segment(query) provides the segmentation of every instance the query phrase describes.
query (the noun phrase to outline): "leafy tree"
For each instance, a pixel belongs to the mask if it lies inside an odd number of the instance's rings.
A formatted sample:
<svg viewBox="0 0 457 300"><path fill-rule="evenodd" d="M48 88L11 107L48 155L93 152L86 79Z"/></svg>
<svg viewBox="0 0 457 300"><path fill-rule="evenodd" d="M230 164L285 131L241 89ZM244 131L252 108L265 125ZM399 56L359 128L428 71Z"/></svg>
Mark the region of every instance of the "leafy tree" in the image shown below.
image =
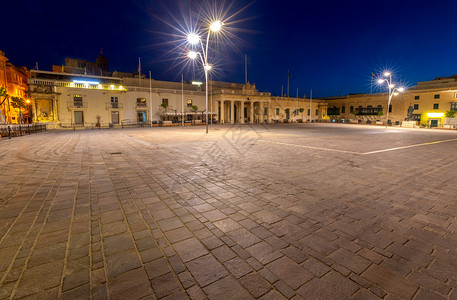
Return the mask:
<svg viewBox="0 0 457 300"><path fill-rule="evenodd" d="M6 87L2 86L3 87L0 87L0 102L1 100L0 105L2 105L9 97L9 95L8 95ZM2 97L3 99L2 101L1 99Z"/></svg>
<svg viewBox="0 0 457 300"><path fill-rule="evenodd" d="M356 115L358 115L359 112L357 110L353 110L352 112L351 110L351 114Z"/></svg>
<svg viewBox="0 0 457 300"><path fill-rule="evenodd" d="M168 103L164 102L160 105L160 106L164 108L165 110L168 106Z"/></svg>
<svg viewBox="0 0 457 300"><path fill-rule="evenodd" d="M379 117L380 115L382 117L384 115L383 111L378 111L377 115L378 114Z"/></svg>
<svg viewBox="0 0 457 300"><path fill-rule="evenodd" d="M450 110L445 112L445 117L450 118L455 118L457 112L453 110Z"/></svg>
<svg viewBox="0 0 457 300"><path fill-rule="evenodd" d="M194 105L193 104L192 108L195 112L196 111L198 110L198 106Z"/></svg>
<svg viewBox="0 0 457 300"><path fill-rule="evenodd" d="M11 97L11 105L15 108L26 108L26 104L23 98L17 97Z"/></svg>
<svg viewBox="0 0 457 300"><path fill-rule="evenodd" d="M305 109L303 108L301 108L299 109L300 113L303 113Z"/></svg>

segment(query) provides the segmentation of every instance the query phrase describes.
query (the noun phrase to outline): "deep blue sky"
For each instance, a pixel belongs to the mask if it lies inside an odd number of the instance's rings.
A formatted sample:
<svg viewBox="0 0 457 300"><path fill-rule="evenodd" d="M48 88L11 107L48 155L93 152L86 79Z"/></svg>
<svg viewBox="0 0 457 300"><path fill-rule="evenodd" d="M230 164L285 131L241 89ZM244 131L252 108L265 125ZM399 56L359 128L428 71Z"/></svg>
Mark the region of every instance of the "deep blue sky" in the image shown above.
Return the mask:
<svg viewBox="0 0 457 300"><path fill-rule="evenodd" d="M248 54L248 76L250 83L255 82L259 90L280 94L282 84L286 92L288 69L291 73L290 95L295 96L298 87L300 96L313 88L313 96L335 96L351 93L370 92L370 76L387 68L393 70L397 79L410 86L419 81L457 74L457 1L339 1L321 0L317 1L257 0L233 19L236 23L226 27L238 39L233 39L236 49L222 43L218 57L214 51L210 54L217 59L216 80L244 82L244 53ZM0 48L14 64L33 68L37 60L41 70L51 70L52 64L63 65L65 57L82 58L94 61L102 47L112 70L131 72L138 68L138 57L141 57L143 74L151 70L155 79L180 81L183 68L181 53L174 49L179 43L175 35L180 33L168 24L179 26L187 16L189 0L182 0L180 7L177 0L92 1L82 0L74 2L60 1L27 0L23 1L7 1L2 7L2 36ZM252 2L243 0L222 2L212 1L227 7L233 3L230 14ZM202 77L199 69L185 68L185 80ZM191 0L196 3L204 2Z"/></svg>

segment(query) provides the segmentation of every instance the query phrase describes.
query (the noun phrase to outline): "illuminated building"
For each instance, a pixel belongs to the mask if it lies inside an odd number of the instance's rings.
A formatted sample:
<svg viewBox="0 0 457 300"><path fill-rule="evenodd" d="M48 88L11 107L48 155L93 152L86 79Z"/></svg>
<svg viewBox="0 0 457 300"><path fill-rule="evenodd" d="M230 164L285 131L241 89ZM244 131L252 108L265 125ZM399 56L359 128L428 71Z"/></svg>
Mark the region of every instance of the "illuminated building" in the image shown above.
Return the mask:
<svg viewBox="0 0 457 300"><path fill-rule="evenodd" d="M0 51L0 86L6 87L9 97L6 99L2 98L0 99L3 103L0 107L1 111L0 122L11 124L15 124L32 123L32 103L30 103L30 99L28 93L28 86L27 82L30 75L29 70L25 67L21 67L15 66L9 62L4 53ZM24 105L21 107L15 107L14 98L20 98Z"/></svg>

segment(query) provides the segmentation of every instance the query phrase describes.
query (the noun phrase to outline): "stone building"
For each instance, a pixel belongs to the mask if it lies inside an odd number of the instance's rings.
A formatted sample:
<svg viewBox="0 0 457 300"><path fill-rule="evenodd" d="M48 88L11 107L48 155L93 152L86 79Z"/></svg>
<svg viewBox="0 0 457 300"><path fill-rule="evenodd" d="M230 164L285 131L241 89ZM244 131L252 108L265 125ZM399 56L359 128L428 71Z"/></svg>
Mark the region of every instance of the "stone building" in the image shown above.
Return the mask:
<svg viewBox="0 0 457 300"><path fill-rule="evenodd" d="M0 51L0 86L6 88L9 97L5 98L0 98L0 123L16 124L31 123L32 121L32 116L31 105L28 90L28 78L30 75L29 70L25 67L13 65L7 58L4 53L5 52ZM15 107L14 98L20 98L24 105L20 107Z"/></svg>

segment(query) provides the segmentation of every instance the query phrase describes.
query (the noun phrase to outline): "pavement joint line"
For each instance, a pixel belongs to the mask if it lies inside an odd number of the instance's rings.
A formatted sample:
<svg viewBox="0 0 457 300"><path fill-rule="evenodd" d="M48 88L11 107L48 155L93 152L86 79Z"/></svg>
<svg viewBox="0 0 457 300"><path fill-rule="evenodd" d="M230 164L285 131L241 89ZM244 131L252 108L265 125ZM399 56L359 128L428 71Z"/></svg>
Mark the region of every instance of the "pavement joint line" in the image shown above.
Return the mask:
<svg viewBox="0 0 457 300"><path fill-rule="evenodd" d="M305 148L321 150L328 151L344 153L352 154L357 155L361 155L365 153L355 152L351 151L334 149L326 148L311 146L301 145L288 143L272 141L262 139L258 141L260 141L269 142L267 143L272 143L276 144L293 146Z"/></svg>
<svg viewBox="0 0 457 300"><path fill-rule="evenodd" d="M457 141L457 138L453 138L455 139L443 140L439 141L431 142L424 143L411 145L398 147L391 148L380 150L373 151L362 153L360 154L362 155L366 155L379 153L391 151L404 149L422 146L424 146L442 143L448 142Z"/></svg>

